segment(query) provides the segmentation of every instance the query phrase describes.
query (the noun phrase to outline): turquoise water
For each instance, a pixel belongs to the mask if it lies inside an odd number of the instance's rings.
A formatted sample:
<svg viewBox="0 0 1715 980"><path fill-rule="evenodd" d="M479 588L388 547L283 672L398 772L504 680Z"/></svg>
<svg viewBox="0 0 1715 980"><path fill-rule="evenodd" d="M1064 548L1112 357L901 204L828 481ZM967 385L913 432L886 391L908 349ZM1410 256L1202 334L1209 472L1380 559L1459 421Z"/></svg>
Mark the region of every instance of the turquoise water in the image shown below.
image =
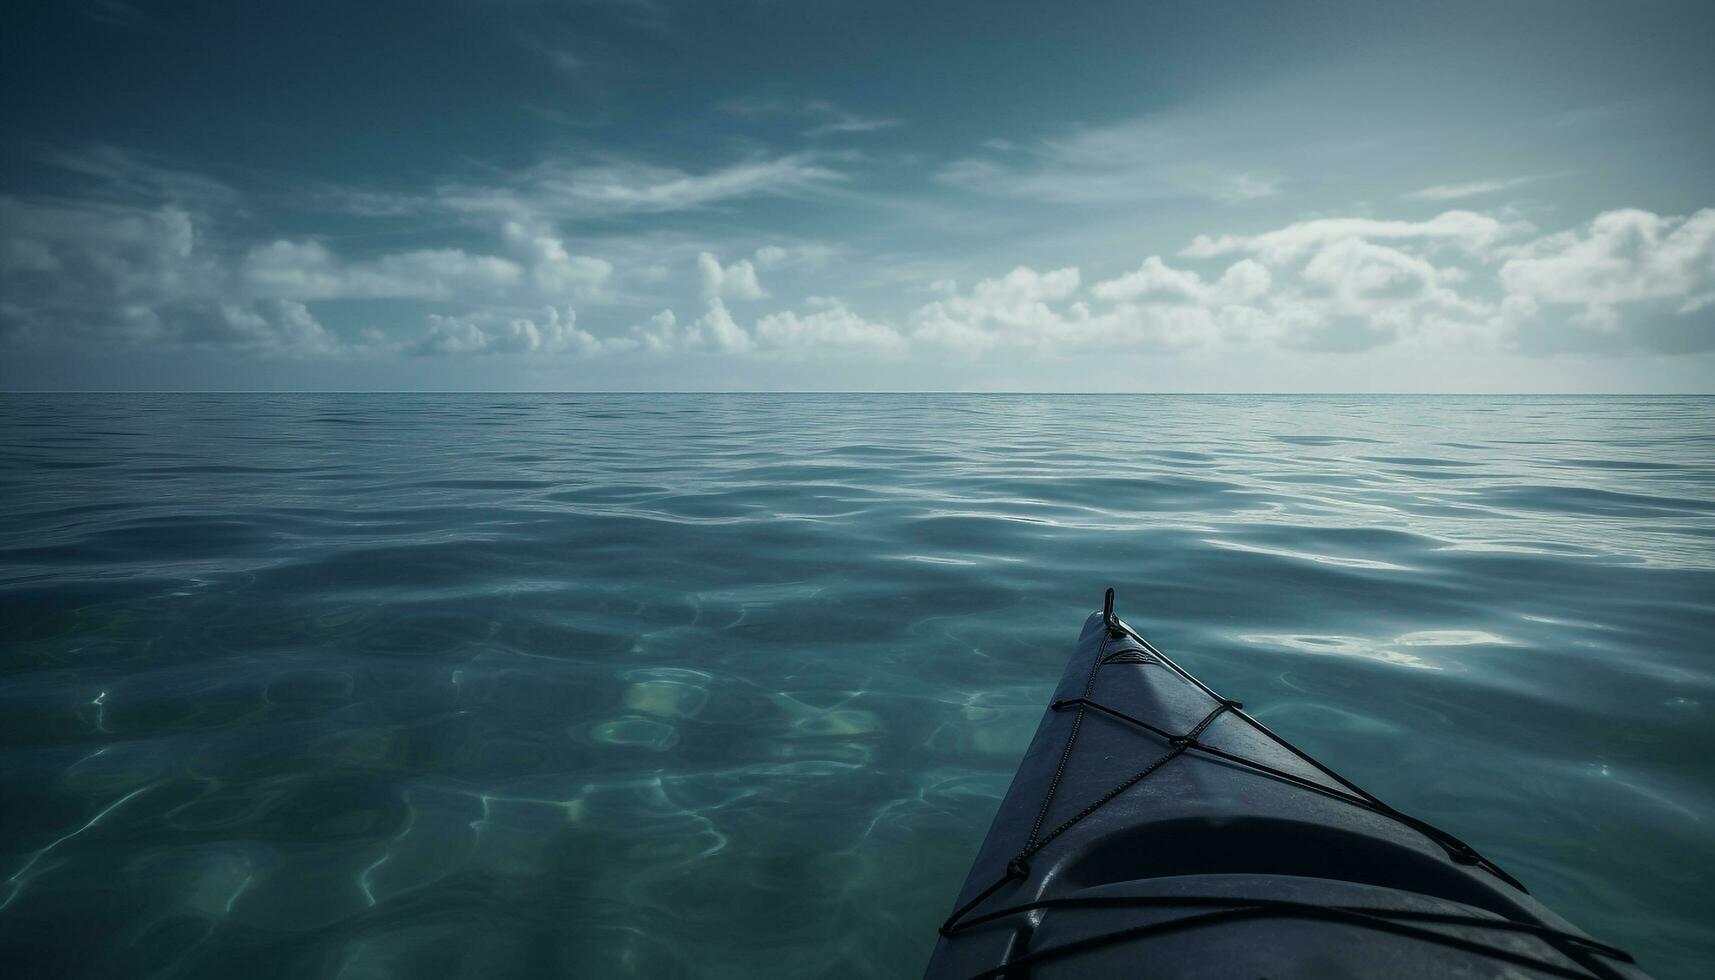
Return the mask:
<svg viewBox="0 0 1715 980"><path fill-rule="evenodd" d="M0 954L14 976L161 977L891 977L917 974L1087 613L1116 585L1123 615L1189 668L1383 799L1467 838L1578 925L1632 950L1660 977L1698 977L1715 957L1715 721L1715 400L1692 399L1033 396L400 395L0 395Z"/></svg>

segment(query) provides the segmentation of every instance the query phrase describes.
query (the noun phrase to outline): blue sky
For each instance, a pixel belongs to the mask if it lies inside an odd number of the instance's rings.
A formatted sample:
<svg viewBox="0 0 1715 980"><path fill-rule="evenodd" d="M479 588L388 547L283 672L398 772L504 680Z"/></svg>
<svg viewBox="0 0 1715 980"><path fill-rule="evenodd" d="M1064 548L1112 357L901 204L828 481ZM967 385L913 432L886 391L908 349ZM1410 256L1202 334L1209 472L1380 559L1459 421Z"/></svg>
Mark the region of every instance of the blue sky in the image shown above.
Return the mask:
<svg viewBox="0 0 1715 980"><path fill-rule="evenodd" d="M1192 390L1201 391L1715 391L1715 5L1646 2L937 4L525 0L234 4L165 0L26 1L0 10L0 385L7 388Z"/></svg>

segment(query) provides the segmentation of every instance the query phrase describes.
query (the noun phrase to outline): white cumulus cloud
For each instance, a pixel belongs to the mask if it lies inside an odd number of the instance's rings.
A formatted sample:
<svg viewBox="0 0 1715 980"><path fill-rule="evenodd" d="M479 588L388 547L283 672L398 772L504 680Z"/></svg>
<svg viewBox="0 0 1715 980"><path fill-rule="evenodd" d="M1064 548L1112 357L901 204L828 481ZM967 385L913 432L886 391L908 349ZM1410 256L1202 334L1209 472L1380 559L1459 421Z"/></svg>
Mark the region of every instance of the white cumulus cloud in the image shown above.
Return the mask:
<svg viewBox="0 0 1715 980"><path fill-rule="evenodd" d="M300 300L404 298L449 299L472 291L484 294L503 292L519 284L525 272L515 261L497 256L474 255L458 249L420 250L390 254L367 260L351 260L336 255L319 242L280 240L252 249L244 258L240 272L246 287L258 294Z"/></svg>
<svg viewBox="0 0 1715 980"><path fill-rule="evenodd" d="M697 259L702 291L705 298L727 298L739 300L755 300L765 298L769 295L759 283L754 265L747 259L741 259L724 267L715 256L705 251L699 253Z"/></svg>
<svg viewBox="0 0 1715 980"><path fill-rule="evenodd" d="M259 296L234 285L233 276L196 216L174 205L153 208L94 202L34 202L0 196L0 338L14 343L83 341L110 347L183 346L220 347L270 354L322 354L337 347L337 340L302 303L292 298Z"/></svg>
<svg viewBox="0 0 1715 980"><path fill-rule="evenodd" d="M576 326L576 312L569 307L562 311L549 306L537 317L501 317L489 314L458 316L430 315L430 331L412 348L416 353L458 355L491 354L547 354L564 353L591 356L629 347L629 341L602 340Z"/></svg>
<svg viewBox="0 0 1715 980"><path fill-rule="evenodd" d="M758 343L766 347L801 353L832 350L896 354L902 352L906 345L904 338L890 326L867 320L847 308L836 300L822 298L815 311L801 316L790 310L770 314L759 319L755 327L755 336Z"/></svg>
<svg viewBox="0 0 1715 980"><path fill-rule="evenodd" d="M955 292L920 308L915 314L913 335L935 345L976 353L1006 344L1033 343L1054 332L1064 317L1048 304L1065 298L1078 289L1081 279L1079 269L1071 267L1045 272L1020 265L1002 277L980 280L967 295Z"/></svg>
<svg viewBox="0 0 1715 980"><path fill-rule="evenodd" d="M1304 221L1266 232L1248 235L1199 235L1179 253L1182 258L1206 258L1237 253L1254 254L1270 264L1292 261L1321 246L1343 239L1449 244L1479 254L1505 236L1528 231L1528 226L1509 224L1491 216L1468 211L1449 211L1424 221L1385 220L1366 218L1321 218Z"/></svg>
<svg viewBox="0 0 1715 980"><path fill-rule="evenodd" d="M1622 306L1665 301L1682 314L1694 313L1708 305L1705 293L1715 287L1715 209L1703 209L1687 217L1658 215L1641 209L1609 211L1596 217L1587 228L1546 236L1519 249L1499 270L1500 281L1510 295L1527 298L1532 306L1543 304L1578 307L1580 321L1609 330L1620 327Z"/></svg>
<svg viewBox="0 0 1715 980"><path fill-rule="evenodd" d="M704 315L695 320L688 329L688 343L693 346L707 346L724 353L743 353L753 348L753 341L748 332L734 321L722 300L717 297L708 301Z"/></svg>
<svg viewBox="0 0 1715 980"><path fill-rule="evenodd" d="M629 331L636 343L642 350L653 353L667 353L679 348L684 342L684 333L679 328L677 317L671 309L663 309L643 322L630 326Z"/></svg>
<svg viewBox="0 0 1715 980"><path fill-rule="evenodd" d="M1216 282L1206 282L1196 271L1172 269L1158 256L1149 256L1137 271L1093 285L1092 292L1099 299L1124 300L1150 296L1209 304L1246 302L1268 292L1273 280L1266 267L1253 259L1242 259L1228 268Z"/></svg>
<svg viewBox="0 0 1715 980"><path fill-rule="evenodd" d="M514 250L522 256L534 286L548 301L565 298L590 299L602 297L612 277L613 267L607 260L596 257L569 253L562 240L545 227L519 221L508 221L503 224L503 236Z"/></svg>

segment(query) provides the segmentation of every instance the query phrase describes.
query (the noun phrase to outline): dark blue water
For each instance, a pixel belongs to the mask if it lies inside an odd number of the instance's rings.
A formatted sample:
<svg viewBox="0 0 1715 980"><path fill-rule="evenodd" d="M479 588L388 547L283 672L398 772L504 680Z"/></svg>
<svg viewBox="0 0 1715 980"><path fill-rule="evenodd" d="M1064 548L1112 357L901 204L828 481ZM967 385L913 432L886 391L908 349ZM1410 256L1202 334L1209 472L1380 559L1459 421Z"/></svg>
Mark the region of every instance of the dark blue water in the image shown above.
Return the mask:
<svg viewBox="0 0 1715 980"><path fill-rule="evenodd" d="M1188 667L1379 796L1472 841L1578 925L1632 950L1661 977L1699 977L1715 955L1715 652L1715 401L1699 399L1225 397L401 395L0 395L0 954L25 977L902 976L919 969L1086 615L1115 584L1125 616Z"/></svg>

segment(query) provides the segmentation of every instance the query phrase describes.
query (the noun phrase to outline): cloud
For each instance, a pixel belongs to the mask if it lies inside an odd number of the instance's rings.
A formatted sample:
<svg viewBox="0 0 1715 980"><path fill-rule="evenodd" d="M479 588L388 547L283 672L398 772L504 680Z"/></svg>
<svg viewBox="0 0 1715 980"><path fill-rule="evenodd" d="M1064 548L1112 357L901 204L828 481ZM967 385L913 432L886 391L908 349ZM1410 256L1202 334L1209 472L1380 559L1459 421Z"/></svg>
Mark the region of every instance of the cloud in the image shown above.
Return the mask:
<svg viewBox="0 0 1715 980"><path fill-rule="evenodd" d="M305 304L334 300L414 300L490 306L504 299L556 303L572 298L603 299L614 268L606 260L569 253L562 241L540 228L512 222L503 227L502 242L515 257L477 254L455 248L421 249L357 258L341 255L315 239L280 239L247 247L217 236L215 220L175 203L151 207L89 199L24 200L0 196L0 285L7 299L0 306L0 334L11 342L87 342L112 346L219 346L268 353L330 353L346 349ZM98 154L78 157L67 169L104 179L104 187L114 196L160 196L177 189L204 207L230 203L192 175L139 165L124 155ZM540 347L557 350L580 341L568 324L545 320L532 335L521 323L512 340L491 332L492 323L474 324L490 333L480 338L449 320L436 344L451 350L461 345L501 350L537 337Z"/></svg>
<svg viewBox="0 0 1715 980"><path fill-rule="evenodd" d="M239 267L245 285L256 294L308 300L398 298L471 301L527 291L545 303L604 298L614 266L604 259L569 253L561 240L539 226L513 221L502 225L502 240L516 258L471 253L461 249L429 249L387 254L362 260L339 256L317 240L279 240L250 249Z"/></svg>
<svg viewBox="0 0 1715 980"><path fill-rule="evenodd" d="M903 121L895 118L864 115L852 112L826 100L796 100L753 98L739 98L721 103L718 108L729 114L751 119L780 116L793 117L806 122L801 134L811 138L830 135L867 133L903 125Z"/></svg>
<svg viewBox="0 0 1715 980"><path fill-rule="evenodd" d="M1107 126L1080 128L1066 135L1022 145L1009 141L988 141L983 145L997 155L965 157L946 164L936 176L941 183L985 195L1062 204L1108 205L1177 198L1203 198L1225 203L1237 203L1278 194L1281 176L1273 171L1256 168L1246 160L1229 154L1219 136L1145 120L1134 120Z"/></svg>
<svg viewBox="0 0 1715 980"><path fill-rule="evenodd" d="M613 265L605 259L569 253L562 240L545 227L518 221L508 221L503 226L504 238L514 251L523 257L528 266L530 279L543 296L549 300L562 299L568 296L583 300L602 298L613 273Z"/></svg>
<svg viewBox="0 0 1715 980"><path fill-rule="evenodd" d="M93 201L41 203L0 197L0 334L10 343L85 341L114 346L218 346L263 352L468 355L487 354L564 354L587 356L674 352L742 355L759 350L876 349L898 346L897 335L841 307L767 317L761 344L727 309L726 300L766 298L755 265L812 261L820 251L764 245L754 256L723 265L706 251L698 256L707 305L701 317L682 325L669 309L613 336L601 337L581 327L566 299L610 300L615 268L608 260L574 253L547 223L521 217L497 223L501 255L456 248L432 248L357 256L341 253L317 238L282 238L247 245L213 237L214 220L173 204L152 208ZM335 300L437 302L468 308L434 312L423 335L399 344L377 330L364 343L345 345L317 320L311 305ZM107 181L132 193L160 193L158 187L134 191L133 167ZM515 314L517 304L541 303L541 314Z"/></svg>
<svg viewBox="0 0 1715 980"><path fill-rule="evenodd" d="M1715 350L1715 318L1709 314L1715 299L1715 209L1704 209L1687 216L1665 216L1633 208L1599 214L1587 227L1542 237L1515 251L1498 270L1509 312L1524 330L1526 346L1543 350L1639 348L1678 352ZM1560 329L1557 310L1571 310Z"/></svg>
<svg viewBox="0 0 1715 980"><path fill-rule="evenodd" d="M742 300L755 300L765 298L769 295L759 284L754 267L750 261L742 259L724 267L710 252L699 252L697 260L701 282L702 293L705 298L725 297Z"/></svg>
<svg viewBox="0 0 1715 980"><path fill-rule="evenodd" d="M1479 180L1461 183L1435 185L1417 190L1404 195L1405 199L1439 202L1462 199L1496 193L1542 180L1551 175L1525 175L1513 177Z"/></svg>
<svg viewBox="0 0 1715 980"><path fill-rule="evenodd" d="M256 294L305 300L402 298L445 299L474 292L489 294L507 291L522 282L525 273L516 261L493 256L473 255L457 249L420 250L386 255L365 262L342 259L318 242L279 240L250 250L241 264L241 275L246 286Z"/></svg>
<svg viewBox="0 0 1715 980"><path fill-rule="evenodd" d="M177 332L177 340L186 344L238 348L275 353L318 354L332 353L340 346L337 338L324 328L302 303L282 300L262 300L247 304L222 303L199 308L195 306L175 311L152 311L146 315L158 321L162 327Z"/></svg>
<svg viewBox="0 0 1715 980"><path fill-rule="evenodd" d="M1271 285L1271 277L1266 267L1253 260L1246 259L1234 264L1215 282L1206 282L1194 271L1176 270L1167 266L1159 256L1149 256L1136 272L1095 284L1091 292L1098 298L1112 300L1127 300L1147 296L1158 296L1205 304L1247 302L1267 292Z"/></svg>
<svg viewBox="0 0 1715 980"><path fill-rule="evenodd" d="M952 282L937 283L942 296L914 313L912 341L976 356L999 349L1028 349L1044 356L1099 350L1224 350L1282 348L1330 352L1363 350L1393 344L1429 351L1496 354L1583 350L1698 351L1715 347L1715 208L1681 218L1631 210L1601 214L1586 228L1526 239L1529 227L1470 212L1450 212L1424 222L1320 218L1250 235L1199 236L1180 255L1194 262L1240 255L1220 271L1207 273L1150 256L1133 272L1098 282L1081 299L1076 268L1041 274L1025 266L962 294Z"/></svg>
<svg viewBox="0 0 1715 980"><path fill-rule="evenodd" d="M1301 282L1331 300L1340 312L1370 312L1372 302L1402 302L1421 298L1435 286L1441 273L1426 259L1360 238L1351 237L1334 240L1313 253L1300 272Z"/></svg>
<svg viewBox="0 0 1715 980"><path fill-rule="evenodd" d="M92 21L114 27L131 27L144 21L144 13L136 6L123 0L73 0L71 6L83 16Z"/></svg>
<svg viewBox="0 0 1715 980"><path fill-rule="evenodd" d="M83 199L94 202L171 205L190 211L204 213L235 208L242 197L234 188L209 176L172 166L154 157L105 144L93 144L73 149L53 149L40 153L40 160L79 182Z"/></svg>
<svg viewBox="0 0 1715 980"><path fill-rule="evenodd" d="M956 292L920 308L914 316L918 334L951 341L953 346L969 346L976 342L978 334L1000 331L1031 331L1053 321L1055 317L1047 305L1051 301L1063 299L1079 288L1080 274L1077 268L1065 268L1048 272L1041 272L1020 265L1002 277L982 280L966 296ZM949 282L949 289L957 289Z"/></svg>
<svg viewBox="0 0 1715 980"><path fill-rule="evenodd" d="M842 154L801 152L777 155L756 154L726 165L698 171L615 154L552 157L518 169L487 168L475 176L448 177L437 182L426 192L401 192L357 187L316 185L305 190L306 202L321 208L361 218L402 220L441 217L495 227L510 221L544 229L569 220L636 218L733 206L748 200L801 196L847 183L848 175L836 166Z"/></svg>
<svg viewBox="0 0 1715 980"><path fill-rule="evenodd" d="M692 323L687 332L687 346L707 346L724 353L742 353L751 350L755 344L747 331L736 323L719 297L708 300L704 315Z"/></svg>
<svg viewBox="0 0 1715 980"><path fill-rule="evenodd" d="M822 268L843 252L842 247L821 242L799 241L786 246L771 244L756 248L753 253L754 263L757 270L795 267Z"/></svg>
<svg viewBox="0 0 1715 980"><path fill-rule="evenodd" d="M789 310L763 316L755 325L755 338L761 346L800 354L832 350L886 354L899 354L906 348L906 340L892 327L865 319L835 300L823 298L817 311L801 316Z"/></svg>
<svg viewBox="0 0 1715 980"><path fill-rule="evenodd" d="M228 269L209 247L194 215L175 205L147 208L96 202L31 202L0 196L0 316L0 337L11 343L85 342L107 347L173 346L226 347L270 354L326 353L338 343L301 302L279 297L258 297L232 288Z"/></svg>
<svg viewBox="0 0 1715 980"><path fill-rule="evenodd" d="M630 350L659 355L700 352L727 355L776 355L798 360L822 354L897 354L906 351L907 341L892 327L866 319L836 299L820 296L811 301L812 312L781 311L764 315L748 330L737 322L719 298L709 298L703 315L682 328L672 310L662 310L646 322L631 326L619 347L611 340L609 349Z"/></svg>
<svg viewBox="0 0 1715 980"><path fill-rule="evenodd" d="M678 348L683 342L683 333L679 330L677 317L671 309L664 309L643 322L630 327L630 332L641 349L654 353L666 353Z"/></svg>
<svg viewBox="0 0 1715 980"><path fill-rule="evenodd" d="M1384 220L1365 218L1323 218L1294 223L1279 229L1252 235L1199 235L1178 254L1188 258L1207 258L1242 252L1259 256L1269 264L1289 262L1331 242L1348 239L1444 243L1475 253L1481 253L1503 237L1528 231L1530 226L1520 223L1506 223L1490 216L1468 211L1449 211L1425 221Z"/></svg>
<svg viewBox="0 0 1715 980"><path fill-rule="evenodd" d="M999 279L983 280L971 292L926 304L914 314L911 342L973 358L998 350L1021 350L1043 357L1140 350L1162 353L1209 345L1229 333L1239 333L1252 325L1243 307L1212 308L1191 301L1122 302L1100 309L1083 300L1065 302L1076 289L1077 269L1064 269L1045 274L1021 267ZM1051 288L1031 288L1050 282Z"/></svg>
<svg viewBox="0 0 1715 980"><path fill-rule="evenodd" d="M438 355L518 354L570 354L590 356L631 348L632 343L622 338L602 340L576 326L576 311L568 307L563 312L548 306L538 318L504 318L486 314L463 316L430 315L430 331L410 349L415 353Z"/></svg>
<svg viewBox="0 0 1715 980"><path fill-rule="evenodd" d="M1193 167L1176 171L1126 165L1065 165L1055 162L1021 166L986 159L966 158L947 164L937 175L938 181L967 190L999 197L1064 204L1092 205L1134 203L1177 197L1208 198L1229 204L1277 194L1279 179L1272 175L1242 172L1227 173Z"/></svg>
<svg viewBox="0 0 1715 980"><path fill-rule="evenodd" d="M867 133L903 125L901 120L882 117L870 117L841 113L835 117L806 129L803 134L810 137L839 134Z"/></svg>
<svg viewBox="0 0 1715 980"><path fill-rule="evenodd" d="M1080 285L1080 271L1074 267L1042 272L1020 265L1004 276L979 281L969 294L954 293L924 306L913 315L913 336L932 344L973 353L1012 343L1034 344L1057 330L1063 321L1063 315L1051 309L1048 303L1070 296Z"/></svg>
<svg viewBox="0 0 1715 980"><path fill-rule="evenodd" d="M1148 256L1135 271L1093 284L1088 300L1078 298L1079 270L1039 273L1025 267L979 284L967 295L949 283L941 286L952 295L921 307L914 316L914 339L974 355L1001 348L1026 348L1047 356L1103 350L1175 350L1256 347L1356 350L1398 341L1435 346L1439 337L1458 335L1462 343L1494 344L1496 308L1460 295L1455 287L1465 276L1460 270L1442 269L1427 257L1366 239L1365 232L1433 251L1447 241L1488 241L1500 232L1456 218L1415 228L1407 223L1345 219L1304 222L1256 235L1204 238L1185 251L1207 256L1250 252L1213 274L1171 265L1160 256Z"/></svg>
<svg viewBox="0 0 1715 980"><path fill-rule="evenodd" d="M1197 235L1171 258L1157 253L1088 283L1081 268L1021 265L963 289L935 264L877 260L840 281L886 289L900 306L861 310L826 295L739 319L728 305L768 299L758 271L806 293L827 286L796 271L822 265L838 246L796 242L725 247L742 256L725 263L708 239L689 232L608 236L619 261L582 253L551 218L527 210L482 212L487 239L466 232L455 247L346 252L354 238L232 237L255 222L246 201L218 183L119 153L90 152L64 158L70 181L96 185L85 197L0 197L0 339L9 345L78 344L93 350L195 346L276 355L519 355L897 359L912 356L982 358L1003 351L1040 359L1119 351L1254 359L1275 350L1356 351L1389 345L1462 354L1715 351L1715 208L1678 216L1628 208L1607 212L1576 228L1545 234L1503 212L1449 210L1425 220L1325 217L1248 230ZM395 330L424 316L406 303L434 305L426 331L403 341L345 342L317 318L362 309L372 327ZM574 306L589 318L591 306L626 309L626 319L581 324ZM686 322L664 305L699 295L702 311ZM694 257L699 277L694 287L679 274ZM361 307L319 307L331 302L375 301ZM620 328L649 308L660 312Z"/></svg>
<svg viewBox="0 0 1715 980"><path fill-rule="evenodd" d="M570 76L579 73L588 67L588 61L571 50L544 40L532 34L520 32L517 36L518 43L541 59L542 63L557 73Z"/></svg>
<svg viewBox="0 0 1715 980"><path fill-rule="evenodd" d="M813 154L799 154L756 158L700 173L633 160L612 159L591 163L542 162L494 184L444 183L432 198L417 199L414 208L535 221L630 214L655 214L701 209L727 202L766 196L789 196L845 180L845 175L829 167Z"/></svg>
<svg viewBox="0 0 1715 980"><path fill-rule="evenodd" d="M1499 277L1507 291L1542 303L1581 306L1588 321L1612 326L1619 305L1662 300L1684 300L1715 285L1715 209L1703 209L1687 217L1658 215L1647 211L1633 209L1603 212L1585 229L1568 231L1538 239L1518 251L1500 268ZM1688 312L1704 304L1693 302Z"/></svg>

